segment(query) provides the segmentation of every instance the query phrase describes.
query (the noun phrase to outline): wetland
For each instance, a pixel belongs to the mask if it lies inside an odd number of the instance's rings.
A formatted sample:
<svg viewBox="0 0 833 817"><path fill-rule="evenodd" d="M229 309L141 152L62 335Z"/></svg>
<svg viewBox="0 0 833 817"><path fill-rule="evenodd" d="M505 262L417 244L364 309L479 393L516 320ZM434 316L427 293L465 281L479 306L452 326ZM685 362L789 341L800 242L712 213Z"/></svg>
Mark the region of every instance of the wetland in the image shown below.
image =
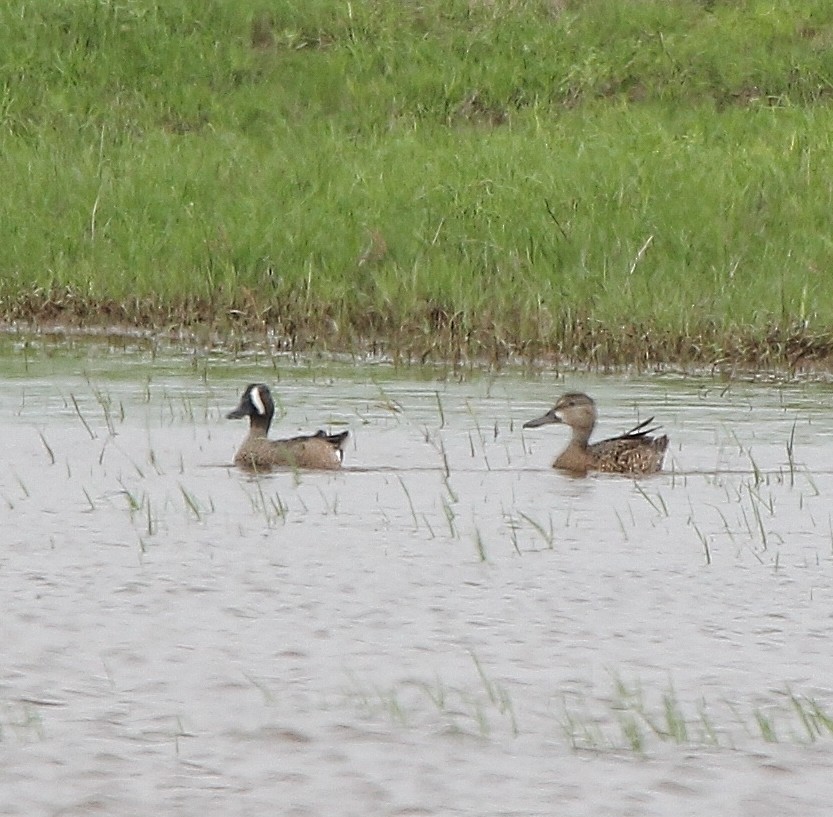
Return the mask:
<svg viewBox="0 0 833 817"><path fill-rule="evenodd" d="M733 380L669 373L643 375L393 366L384 362L146 348L141 344L7 342L0 357L0 416L5 442L0 479L3 661L0 670L0 782L4 814L275 812L290 814L551 814L557 801L560 814L826 814L833 791L828 768L833 708L829 641L833 580L831 384L770 378ZM588 391L599 404L598 436L610 436L653 414L671 439L663 474L639 480L610 476L570 477L549 468L567 429L521 429L567 389ZM229 465L245 429L224 417L248 381L268 382L278 405L274 434L325 428L352 432L342 472L248 474Z"/></svg>

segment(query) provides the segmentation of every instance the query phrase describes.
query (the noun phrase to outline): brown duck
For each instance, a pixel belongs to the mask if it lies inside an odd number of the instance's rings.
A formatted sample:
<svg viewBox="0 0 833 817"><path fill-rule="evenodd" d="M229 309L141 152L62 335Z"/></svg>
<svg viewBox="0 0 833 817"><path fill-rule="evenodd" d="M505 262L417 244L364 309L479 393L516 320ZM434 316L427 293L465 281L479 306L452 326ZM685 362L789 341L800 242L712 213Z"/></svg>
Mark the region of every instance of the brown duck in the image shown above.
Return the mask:
<svg viewBox="0 0 833 817"><path fill-rule="evenodd" d="M526 422L523 428L533 428L552 423L564 423L572 428L572 436L567 448L554 460L553 467L577 474L585 474L591 470L603 472L636 475L652 474L660 471L668 444L668 436L650 437L657 427L647 428L653 420L653 416L620 436L589 444L589 439L595 425L597 415L594 401L584 393L568 393L561 397L553 408L541 417Z"/></svg>
<svg viewBox="0 0 833 817"><path fill-rule="evenodd" d="M268 470L274 467L286 467L308 469L340 469L343 460L344 448L349 432L345 431L335 434L328 434L321 429L314 434L270 441L267 436L274 414L274 403L268 387L263 384L249 384L243 393L239 405L226 415L228 419L250 418L249 432L234 458L234 464L256 470Z"/></svg>

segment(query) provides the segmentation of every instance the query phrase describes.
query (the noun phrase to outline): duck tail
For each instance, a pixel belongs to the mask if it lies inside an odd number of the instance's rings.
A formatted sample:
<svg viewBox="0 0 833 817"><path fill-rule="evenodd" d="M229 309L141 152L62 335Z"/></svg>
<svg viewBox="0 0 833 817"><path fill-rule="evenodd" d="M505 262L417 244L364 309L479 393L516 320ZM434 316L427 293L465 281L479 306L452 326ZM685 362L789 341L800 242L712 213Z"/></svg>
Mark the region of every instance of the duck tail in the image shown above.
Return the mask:
<svg viewBox="0 0 833 817"><path fill-rule="evenodd" d="M622 438L632 439L633 438L644 438L652 434L660 429L660 425L649 427L654 420L653 416L641 422L628 431L623 434Z"/></svg>
<svg viewBox="0 0 833 817"><path fill-rule="evenodd" d="M343 450L349 436L349 429L335 434L329 434L322 429L319 429L315 436L325 440L328 443L340 451Z"/></svg>

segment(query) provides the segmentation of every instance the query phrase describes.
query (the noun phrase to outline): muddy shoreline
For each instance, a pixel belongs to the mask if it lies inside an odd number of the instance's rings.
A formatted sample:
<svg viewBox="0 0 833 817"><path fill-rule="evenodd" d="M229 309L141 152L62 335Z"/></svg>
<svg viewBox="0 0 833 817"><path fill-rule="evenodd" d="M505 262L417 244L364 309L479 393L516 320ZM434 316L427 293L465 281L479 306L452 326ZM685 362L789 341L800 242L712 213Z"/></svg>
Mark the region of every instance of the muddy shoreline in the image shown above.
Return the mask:
<svg viewBox="0 0 833 817"><path fill-rule="evenodd" d="M72 301L66 305L47 300L0 311L0 335L56 339L104 339L221 346L231 351L258 348L274 353L323 354L386 358L398 365L442 364L499 367L510 365L540 366L593 371L628 368L638 371L677 369L687 372L722 374L778 373L788 376L823 376L833 374L833 332L800 325L771 326L764 329L702 327L692 334L682 335L640 324L613 327L594 324L566 326L534 338L523 337L484 320L477 322L458 315L454 320L433 318L430 326L422 315L405 324L378 317L344 327L319 312L312 315L263 316L260 311L235 309L218 312L201 303L166 306L138 302L130 303Z"/></svg>

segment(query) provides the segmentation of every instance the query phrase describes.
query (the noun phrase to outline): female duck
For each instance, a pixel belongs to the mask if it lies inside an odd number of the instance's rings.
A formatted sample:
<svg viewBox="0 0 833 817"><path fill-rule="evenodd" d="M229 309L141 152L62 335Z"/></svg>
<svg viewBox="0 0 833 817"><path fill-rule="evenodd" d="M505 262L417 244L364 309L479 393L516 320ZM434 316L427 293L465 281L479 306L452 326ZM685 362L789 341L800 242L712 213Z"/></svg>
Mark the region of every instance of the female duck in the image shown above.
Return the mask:
<svg viewBox="0 0 833 817"><path fill-rule="evenodd" d="M660 471L668 444L668 436L653 437L649 436L657 428L646 428L653 420L652 416L623 435L591 444L589 440L597 418L595 403L588 395L580 393L568 393L561 397L554 407L541 417L526 422L523 428L533 428L552 423L564 423L572 428L572 437L567 447L554 461L553 467L582 475L591 470L612 473L639 475L651 474Z"/></svg>
<svg viewBox="0 0 833 817"><path fill-rule="evenodd" d="M310 469L337 469L341 467L348 431L330 435L321 429L314 434L279 440L269 440L267 436L274 414L274 403L268 387L263 384L250 384L244 391L238 406L226 415L228 419L237 419L249 416L250 422L249 432L234 458L234 464L256 470L267 470L274 467L286 467Z"/></svg>

